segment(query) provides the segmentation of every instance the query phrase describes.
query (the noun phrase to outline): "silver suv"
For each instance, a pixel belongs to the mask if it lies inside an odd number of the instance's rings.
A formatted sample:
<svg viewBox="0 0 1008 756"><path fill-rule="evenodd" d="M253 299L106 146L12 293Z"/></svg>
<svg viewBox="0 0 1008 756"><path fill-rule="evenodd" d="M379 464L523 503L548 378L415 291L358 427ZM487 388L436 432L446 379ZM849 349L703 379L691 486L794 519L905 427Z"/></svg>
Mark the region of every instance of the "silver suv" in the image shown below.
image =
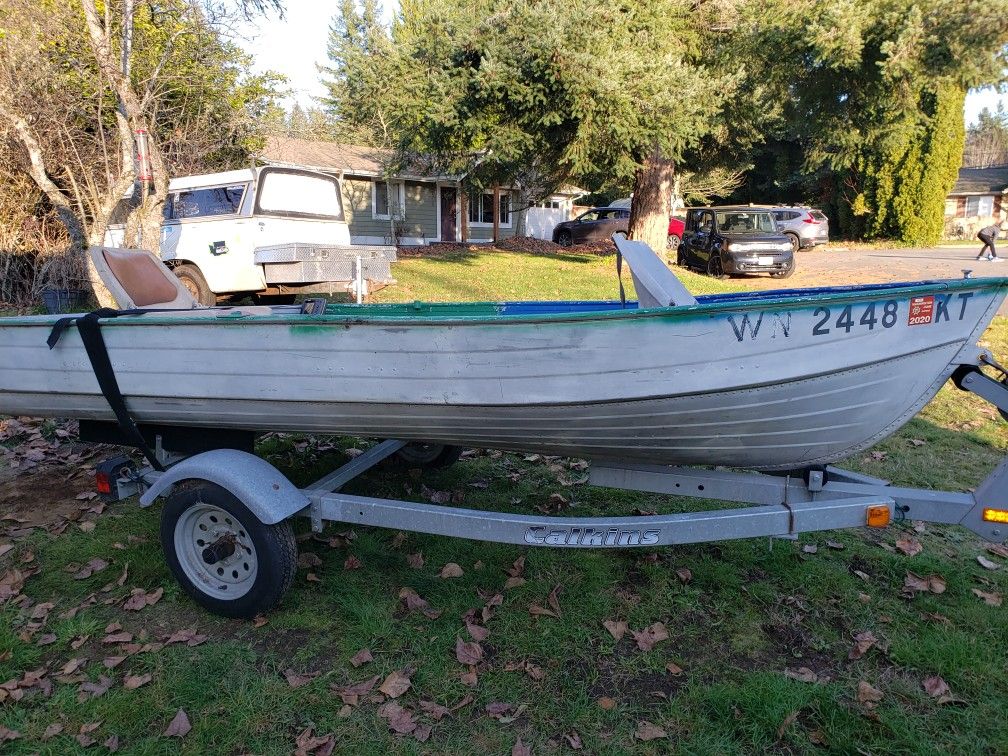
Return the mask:
<svg viewBox="0 0 1008 756"><path fill-rule="evenodd" d="M788 236L794 252L804 248L812 247L829 242L829 220L820 210L799 206L777 206L770 209L779 230Z"/></svg>

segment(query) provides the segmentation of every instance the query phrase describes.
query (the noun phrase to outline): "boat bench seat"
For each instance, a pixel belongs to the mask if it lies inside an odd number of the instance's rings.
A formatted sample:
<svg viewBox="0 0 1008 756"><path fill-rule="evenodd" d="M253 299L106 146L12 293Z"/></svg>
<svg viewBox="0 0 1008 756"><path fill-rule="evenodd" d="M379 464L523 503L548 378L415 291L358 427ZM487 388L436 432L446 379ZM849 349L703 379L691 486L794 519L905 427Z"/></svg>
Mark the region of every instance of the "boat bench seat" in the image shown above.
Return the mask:
<svg viewBox="0 0 1008 756"><path fill-rule="evenodd" d="M638 241L631 241L622 233L613 234L613 239L619 252L630 267L640 308L683 306L696 305L697 301L662 259L645 243Z"/></svg>
<svg viewBox="0 0 1008 756"><path fill-rule="evenodd" d="M95 246L88 250L97 272L120 308L129 309L193 310L200 306L178 278L159 260L146 250L104 247Z"/></svg>

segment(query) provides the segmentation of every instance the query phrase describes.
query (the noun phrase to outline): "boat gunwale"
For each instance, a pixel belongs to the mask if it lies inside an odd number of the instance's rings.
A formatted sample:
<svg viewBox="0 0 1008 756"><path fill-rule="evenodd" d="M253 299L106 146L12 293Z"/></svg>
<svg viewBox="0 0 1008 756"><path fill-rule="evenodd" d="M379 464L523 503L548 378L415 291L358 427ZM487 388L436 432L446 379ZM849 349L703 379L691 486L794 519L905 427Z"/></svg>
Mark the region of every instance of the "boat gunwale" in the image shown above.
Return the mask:
<svg viewBox="0 0 1008 756"><path fill-rule="evenodd" d="M450 302L384 303L377 305L336 304L342 308L360 307L362 311L319 314L281 313L266 315L234 313L211 318L205 316L187 317L183 313L160 317L156 312L102 320L102 327L158 325L240 325L253 324L298 326L405 325L414 326L536 324L596 321L615 321L644 318L683 318L760 309L773 310L796 306L802 310L818 304L886 300L909 295L961 290L1008 290L1008 277L983 277L910 282L901 282L807 289L769 290L746 292L728 292L710 297L729 296L729 301L699 301L696 305L644 308L625 308L544 313L527 312L523 313L435 314L411 315L407 309L418 305L451 308L499 308L509 305L536 305L587 303L616 304L618 300L532 300L521 302ZM52 326L55 322L72 315L16 316L0 318L0 327ZM402 315L366 313L368 307L403 307Z"/></svg>

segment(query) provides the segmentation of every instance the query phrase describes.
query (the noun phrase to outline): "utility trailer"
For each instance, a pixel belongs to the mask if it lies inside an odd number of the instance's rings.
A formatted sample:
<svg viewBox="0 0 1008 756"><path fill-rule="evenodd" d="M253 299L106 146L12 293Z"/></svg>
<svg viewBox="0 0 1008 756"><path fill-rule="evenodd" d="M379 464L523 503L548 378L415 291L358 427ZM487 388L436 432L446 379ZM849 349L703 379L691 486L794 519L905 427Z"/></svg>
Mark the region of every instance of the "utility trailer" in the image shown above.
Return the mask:
<svg viewBox="0 0 1008 756"><path fill-rule="evenodd" d="M393 456L414 467L448 465L458 458L459 448L387 439L305 488L298 488L272 465L252 453L253 433L140 426L165 471L136 467L124 456L102 462L97 471L98 492L113 502L138 494L144 508L165 497L159 533L169 567L188 595L211 612L230 617L250 617L276 608L294 580L298 554L290 518L308 517L313 531L321 532L326 522L380 527L536 547L573 548L642 548L766 536L784 538L821 530L862 527L880 528L905 519L958 525L995 544L1008 540L1008 459L1002 461L974 492L948 492L892 486L888 481L828 466L779 475L733 470L592 461L588 481L591 485L743 504L734 508L646 516L568 517L496 512L346 494L341 491L354 478ZM981 354L975 364L962 366L952 379L960 389L977 394L995 405L1004 417L1008 411L1006 376L997 381L980 371L981 364L994 365L988 354ZM124 442L114 424L81 421L83 440Z"/></svg>

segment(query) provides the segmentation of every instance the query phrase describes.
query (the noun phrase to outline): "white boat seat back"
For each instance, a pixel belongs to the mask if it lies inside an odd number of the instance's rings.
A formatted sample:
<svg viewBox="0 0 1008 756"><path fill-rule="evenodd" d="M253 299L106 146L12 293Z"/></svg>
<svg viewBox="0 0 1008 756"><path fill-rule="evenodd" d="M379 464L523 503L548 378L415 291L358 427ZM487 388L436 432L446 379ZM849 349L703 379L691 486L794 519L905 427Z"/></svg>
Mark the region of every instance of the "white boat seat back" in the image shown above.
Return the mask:
<svg viewBox="0 0 1008 756"><path fill-rule="evenodd" d="M197 309L199 305L190 293L173 273L159 260L146 250L104 247L90 247L89 252L98 274L121 309L157 309L174 310Z"/></svg>
<svg viewBox="0 0 1008 756"><path fill-rule="evenodd" d="M638 307L645 308L696 305L697 301L662 259L644 242L628 240L623 233L613 234L613 239L622 257L630 267L638 300Z"/></svg>

